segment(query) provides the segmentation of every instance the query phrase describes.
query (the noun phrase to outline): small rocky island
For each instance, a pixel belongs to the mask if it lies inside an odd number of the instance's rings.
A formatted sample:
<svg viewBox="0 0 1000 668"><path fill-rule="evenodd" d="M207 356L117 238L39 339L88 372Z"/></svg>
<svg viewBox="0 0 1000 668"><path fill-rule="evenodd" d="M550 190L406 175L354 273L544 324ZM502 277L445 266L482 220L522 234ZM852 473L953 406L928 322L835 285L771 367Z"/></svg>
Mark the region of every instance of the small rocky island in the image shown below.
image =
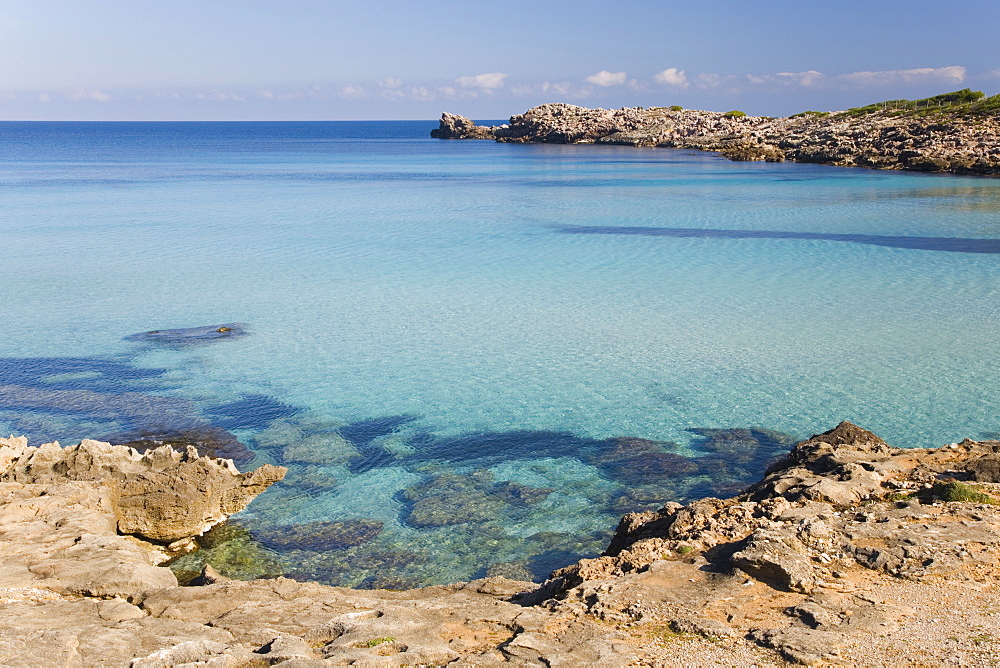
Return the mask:
<svg viewBox="0 0 1000 668"><path fill-rule="evenodd" d="M337 666L486 666L504 664L527 666L810 665L991 665L1000 658L1000 441L965 441L934 449L894 448L868 431L846 422L798 444L769 468L763 479L731 499L708 498L624 516L603 556L563 567L541 585L498 577L408 591L350 590L283 578L231 581L207 567L191 586L180 586L166 562L195 547L191 539L241 509L285 473L281 467L266 466L240 474L231 461L162 446L144 452L90 440L64 449L57 444L29 446L24 438L0 439L0 665L19 666Z"/></svg>
<svg viewBox="0 0 1000 668"><path fill-rule="evenodd" d="M719 152L729 159L743 161L788 161L883 169L896 169L981 175L1000 175L1000 95L986 98L983 93L967 89L920 100L892 100L838 112L809 111L782 118L748 116L741 111L717 112L690 110L675 107L592 109L561 103L543 104L511 118L508 125L481 127L464 117L445 112L431 136L446 139L493 139L499 142L526 143L584 143L695 149Z"/></svg>

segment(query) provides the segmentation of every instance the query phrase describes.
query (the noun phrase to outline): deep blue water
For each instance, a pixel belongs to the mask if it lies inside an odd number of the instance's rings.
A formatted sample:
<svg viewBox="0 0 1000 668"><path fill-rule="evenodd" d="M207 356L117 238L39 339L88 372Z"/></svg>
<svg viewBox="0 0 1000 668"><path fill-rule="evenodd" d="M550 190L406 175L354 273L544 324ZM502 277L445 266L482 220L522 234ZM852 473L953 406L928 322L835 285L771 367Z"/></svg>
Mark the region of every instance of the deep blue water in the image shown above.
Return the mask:
<svg viewBox="0 0 1000 668"><path fill-rule="evenodd" d="M790 442L850 419L898 446L932 446L1000 431L996 382L1000 341L1000 180L785 164L732 163L709 153L628 147L519 145L429 139L432 122L202 123L6 123L0 123L0 298L7 326L0 340L0 431L27 434L34 442L217 427L249 447L243 466L267 461L289 465L291 474L237 519L251 528L215 551L271 564L245 573L281 572L355 586L444 582L493 572L542 578L546 569L599 550L620 513L678 498L733 491ZM185 345L122 338L145 330L242 323L247 334Z"/></svg>

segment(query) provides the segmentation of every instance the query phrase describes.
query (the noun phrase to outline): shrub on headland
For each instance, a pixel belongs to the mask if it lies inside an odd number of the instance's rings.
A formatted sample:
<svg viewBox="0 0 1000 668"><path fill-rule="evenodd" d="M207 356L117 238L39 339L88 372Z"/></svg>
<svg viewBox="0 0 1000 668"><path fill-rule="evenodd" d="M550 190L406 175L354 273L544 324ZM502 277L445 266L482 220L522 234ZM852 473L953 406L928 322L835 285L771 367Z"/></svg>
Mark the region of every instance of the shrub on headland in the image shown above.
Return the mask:
<svg viewBox="0 0 1000 668"><path fill-rule="evenodd" d="M673 105L669 107L670 112L671 111L675 111L675 112L684 110L683 109L683 107L679 105Z"/></svg>
<svg viewBox="0 0 1000 668"><path fill-rule="evenodd" d="M730 110L732 111L725 112L724 116L728 118L739 118L746 117L747 114L745 112L738 110Z"/></svg>
<svg viewBox="0 0 1000 668"><path fill-rule="evenodd" d="M934 483L930 489L924 491L924 495L927 500L937 500L949 502L964 502L997 505L998 500L982 492L971 486L955 481L939 481Z"/></svg>
<svg viewBox="0 0 1000 668"><path fill-rule="evenodd" d="M981 91L974 91L969 88L916 100L901 99L887 100L870 104L862 107L851 108L841 114L849 117L865 115L878 112L885 112L897 115L922 115L930 112L941 111L957 111L975 113L988 113L1000 108L1000 96L985 98L985 94Z"/></svg>

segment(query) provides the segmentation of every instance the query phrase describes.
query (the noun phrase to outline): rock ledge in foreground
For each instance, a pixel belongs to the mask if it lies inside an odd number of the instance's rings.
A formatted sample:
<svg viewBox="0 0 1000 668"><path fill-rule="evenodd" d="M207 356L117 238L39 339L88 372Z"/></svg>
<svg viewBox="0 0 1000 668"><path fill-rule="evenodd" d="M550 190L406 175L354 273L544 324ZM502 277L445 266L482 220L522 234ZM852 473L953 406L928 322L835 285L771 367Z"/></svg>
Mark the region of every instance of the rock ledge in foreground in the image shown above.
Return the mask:
<svg viewBox="0 0 1000 668"><path fill-rule="evenodd" d="M135 449L86 439L78 445L63 448L56 442L33 447L23 438L0 439L0 481L27 484L52 484L70 481L102 483L107 486L109 500L116 518L118 533L133 535L158 543L169 543L199 535L244 508L270 485L284 477L286 468L266 465L247 473L240 473L231 460L199 456L192 446L181 453L166 445L139 454Z"/></svg>

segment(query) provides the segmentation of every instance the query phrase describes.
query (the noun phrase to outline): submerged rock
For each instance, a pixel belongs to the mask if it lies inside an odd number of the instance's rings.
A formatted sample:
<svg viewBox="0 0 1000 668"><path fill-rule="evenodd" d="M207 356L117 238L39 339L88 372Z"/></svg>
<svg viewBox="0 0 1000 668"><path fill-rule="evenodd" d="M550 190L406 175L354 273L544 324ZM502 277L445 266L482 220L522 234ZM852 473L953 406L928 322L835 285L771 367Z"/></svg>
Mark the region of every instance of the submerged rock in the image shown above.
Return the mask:
<svg viewBox="0 0 1000 668"><path fill-rule="evenodd" d="M699 448L718 455L727 462L734 464L770 464L777 457L786 454L788 450L796 441L792 436L776 431L758 428L730 428L726 429L706 428L693 428L688 430L703 437L703 441L697 444ZM764 472L762 468L756 475Z"/></svg>
<svg viewBox="0 0 1000 668"><path fill-rule="evenodd" d="M214 416L214 422L223 427L231 429L255 429L262 430L269 426L274 420L291 416L301 412L300 408L287 404L267 395L253 394L243 396L239 400L214 406L207 409L208 414Z"/></svg>
<svg viewBox="0 0 1000 668"><path fill-rule="evenodd" d="M404 520L409 524L419 528L447 526L472 522L476 523L501 522L510 518L518 508L524 508L543 501L554 490L546 488L537 488L510 481L495 483L493 474L486 470L479 470L469 474L443 473L403 490L402 497L413 503L404 513Z"/></svg>
<svg viewBox="0 0 1000 668"><path fill-rule="evenodd" d="M214 325L185 328L153 330L128 335L122 340L169 346L179 346L205 344L220 340L243 337L248 334L245 323L228 323L220 325Z"/></svg>
<svg viewBox="0 0 1000 668"><path fill-rule="evenodd" d="M197 418L192 402L181 399L157 396L136 392L112 393L80 389L51 389L19 385L0 385L0 408L26 409L57 413L68 413L145 424L164 424L190 426L202 421Z"/></svg>
<svg viewBox="0 0 1000 668"><path fill-rule="evenodd" d="M198 550L180 557L169 564L181 584L207 584L206 579L214 577L216 571L221 577L242 580L283 576L284 571L277 558L257 541L246 527L228 520L214 527L196 539Z"/></svg>
<svg viewBox="0 0 1000 668"><path fill-rule="evenodd" d="M622 459L600 463L599 468L609 476L624 483L632 485L643 485L655 483L664 479L679 478L697 474L701 467L696 459L672 453L654 452L648 452Z"/></svg>
<svg viewBox="0 0 1000 668"><path fill-rule="evenodd" d="M252 533L263 545L276 549L292 549L321 551L346 549L371 541L381 533L384 524L380 521L364 519L339 521L321 521L254 529Z"/></svg>
<svg viewBox="0 0 1000 668"><path fill-rule="evenodd" d="M479 471L469 475L444 473L404 490L402 496L413 503L404 518L407 523L416 527L437 527L470 522L483 522L499 519L507 502L491 497L493 476L485 471Z"/></svg>
<svg viewBox="0 0 1000 668"><path fill-rule="evenodd" d="M360 457L361 454L356 447L338 434L313 434L283 448L282 453L282 460L287 463L294 462L312 464L329 465L346 464Z"/></svg>

